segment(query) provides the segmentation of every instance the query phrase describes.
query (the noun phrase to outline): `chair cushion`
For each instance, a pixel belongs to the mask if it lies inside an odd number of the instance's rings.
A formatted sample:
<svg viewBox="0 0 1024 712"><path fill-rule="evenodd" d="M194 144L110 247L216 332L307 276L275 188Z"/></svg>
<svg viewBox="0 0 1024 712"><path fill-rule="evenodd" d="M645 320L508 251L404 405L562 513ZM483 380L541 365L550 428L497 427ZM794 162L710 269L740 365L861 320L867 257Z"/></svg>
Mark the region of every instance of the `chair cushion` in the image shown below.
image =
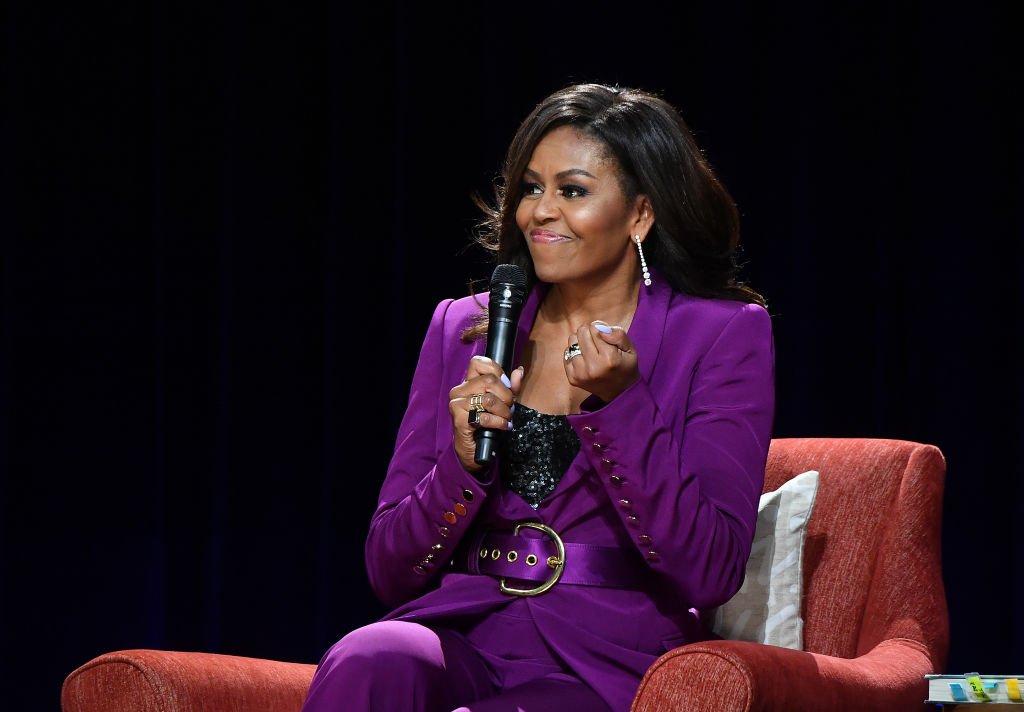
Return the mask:
<svg viewBox="0 0 1024 712"><path fill-rule="evenodd" d="M803 553L807 524L811 515L817 491L819 475L815 469L798 474L778 488L761 496L753 544L744 582L737 594L722 606L702 612L702 619L713 632L726 639L755 642L800 650L803 643L803 620L801 612Z"/></svg>

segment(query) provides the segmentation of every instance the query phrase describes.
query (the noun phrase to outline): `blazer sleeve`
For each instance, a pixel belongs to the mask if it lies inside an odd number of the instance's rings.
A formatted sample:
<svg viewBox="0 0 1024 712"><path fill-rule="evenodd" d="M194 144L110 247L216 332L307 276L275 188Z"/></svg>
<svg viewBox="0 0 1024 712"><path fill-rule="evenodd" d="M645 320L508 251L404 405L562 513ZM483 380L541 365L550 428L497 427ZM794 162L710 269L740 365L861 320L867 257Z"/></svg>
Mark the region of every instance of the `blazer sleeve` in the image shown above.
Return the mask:
<svg viewBox="0 0 1024 712"><path fill-rule="evenodd" d="M397 606L410 600L424 590L446 563L487 497L489 483L482 483L461 466L453 447L447 393L456 383L446 383L448 350L454 346L447 341L459 341L454 325L445 323L453 300L444 300L435 310L422 346L410 390L408 404L398 432L395 449L380 493L377 509L372 517L365 548L365 558L371 588L385 605Z"/></svg>
<svg viewBox="0 0 1024 712"><path fill-rule="evenodd" d="M653 570L660 572L688 605L699 608L720 605L741 587L751 548L774 414L774 352L770 315L758 305L745 305L729 318L695 366L688 393L653 393L651 386L642 379L600 409L575 419L589 457L632 539ZM674 402L685 403L685 413L673 418L668 411ZM681 377L666 382L686 382ZM672 368L664 362L658 368Z"/></svg>

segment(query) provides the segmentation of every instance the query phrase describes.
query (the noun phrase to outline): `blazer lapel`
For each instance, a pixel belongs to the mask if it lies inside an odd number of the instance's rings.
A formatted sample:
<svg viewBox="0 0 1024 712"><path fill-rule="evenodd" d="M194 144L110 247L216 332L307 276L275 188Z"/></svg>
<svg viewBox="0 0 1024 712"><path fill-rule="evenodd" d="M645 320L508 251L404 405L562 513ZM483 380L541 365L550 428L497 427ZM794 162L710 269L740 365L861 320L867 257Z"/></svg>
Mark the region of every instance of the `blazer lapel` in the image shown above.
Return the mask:
<svg viewBox="0 0 1024 712"><path fill-rule="evenodd" d="M660 279L658 274L652 271L652 285L648 287L641 285L636 312L627 333L637 352L639 369L642 379L649 384L664 340L668 309L672 294L672 289L664 279Z"/></svg>
<svg viewBox="0 0 1024 712"><path fill-rule="evenodd" d="M516 341L513 350L513 370L519 365L523 346L527 342L541 303L550 285L542 283L537 283L527 296L522 309L517 327Z"/></svg>

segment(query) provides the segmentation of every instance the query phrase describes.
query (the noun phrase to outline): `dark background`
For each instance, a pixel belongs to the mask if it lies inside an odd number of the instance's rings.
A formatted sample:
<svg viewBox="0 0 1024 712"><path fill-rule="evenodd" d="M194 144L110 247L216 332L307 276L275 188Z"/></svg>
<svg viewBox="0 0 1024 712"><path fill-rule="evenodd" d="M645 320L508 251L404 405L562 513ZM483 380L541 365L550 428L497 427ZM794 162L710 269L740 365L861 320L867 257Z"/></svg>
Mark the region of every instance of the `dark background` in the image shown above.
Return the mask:
<svg viewBox="0 0 1024 712"><path fill-rule="evenodd" d="M465 294L467 280L491 275L481 252L466 248L477 215L470 193L487 192L517 124L541 97L571 81L615 82L656 91L680 108L742 211L747 279L768 297L777 332L778 436L863 436L911 439L938 445L948 458L943 570L953 626L949 672L1024 673L1021 341L1021 29L1021 3L960 3L954 12L930 3L651 3L583 4L374 3L356 13L335 3L234 2L191 6L163 0L148 3L6 4L3 11L0 227L3 236L0 365L0 632L4 707L56 710L62 677L97 654L124 648L199 650L313 663L336 638L384 613L366 585L361 548L428 318L438 299Z"/></svg>

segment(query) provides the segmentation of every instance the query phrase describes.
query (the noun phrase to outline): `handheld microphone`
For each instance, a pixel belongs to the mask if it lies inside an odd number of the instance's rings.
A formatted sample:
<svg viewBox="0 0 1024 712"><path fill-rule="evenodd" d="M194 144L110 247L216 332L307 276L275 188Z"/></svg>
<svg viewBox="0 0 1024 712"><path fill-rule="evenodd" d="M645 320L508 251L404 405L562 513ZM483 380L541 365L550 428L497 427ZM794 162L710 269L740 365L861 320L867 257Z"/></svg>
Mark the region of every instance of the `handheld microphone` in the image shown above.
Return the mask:
<svg viewBox="0 0 1024 712"><path fill-rule="evenodd" d="M486 356L496 362L507 375L511 369L518 322L523 303L527 279L525 271L516 264L499 264L494 270L491 278L488 311L488 329L486 351ZM488 465L492 462L499 437L503 431L487 428L480 428L475 431L476 447L474 459L477 464Z"/></svg>

